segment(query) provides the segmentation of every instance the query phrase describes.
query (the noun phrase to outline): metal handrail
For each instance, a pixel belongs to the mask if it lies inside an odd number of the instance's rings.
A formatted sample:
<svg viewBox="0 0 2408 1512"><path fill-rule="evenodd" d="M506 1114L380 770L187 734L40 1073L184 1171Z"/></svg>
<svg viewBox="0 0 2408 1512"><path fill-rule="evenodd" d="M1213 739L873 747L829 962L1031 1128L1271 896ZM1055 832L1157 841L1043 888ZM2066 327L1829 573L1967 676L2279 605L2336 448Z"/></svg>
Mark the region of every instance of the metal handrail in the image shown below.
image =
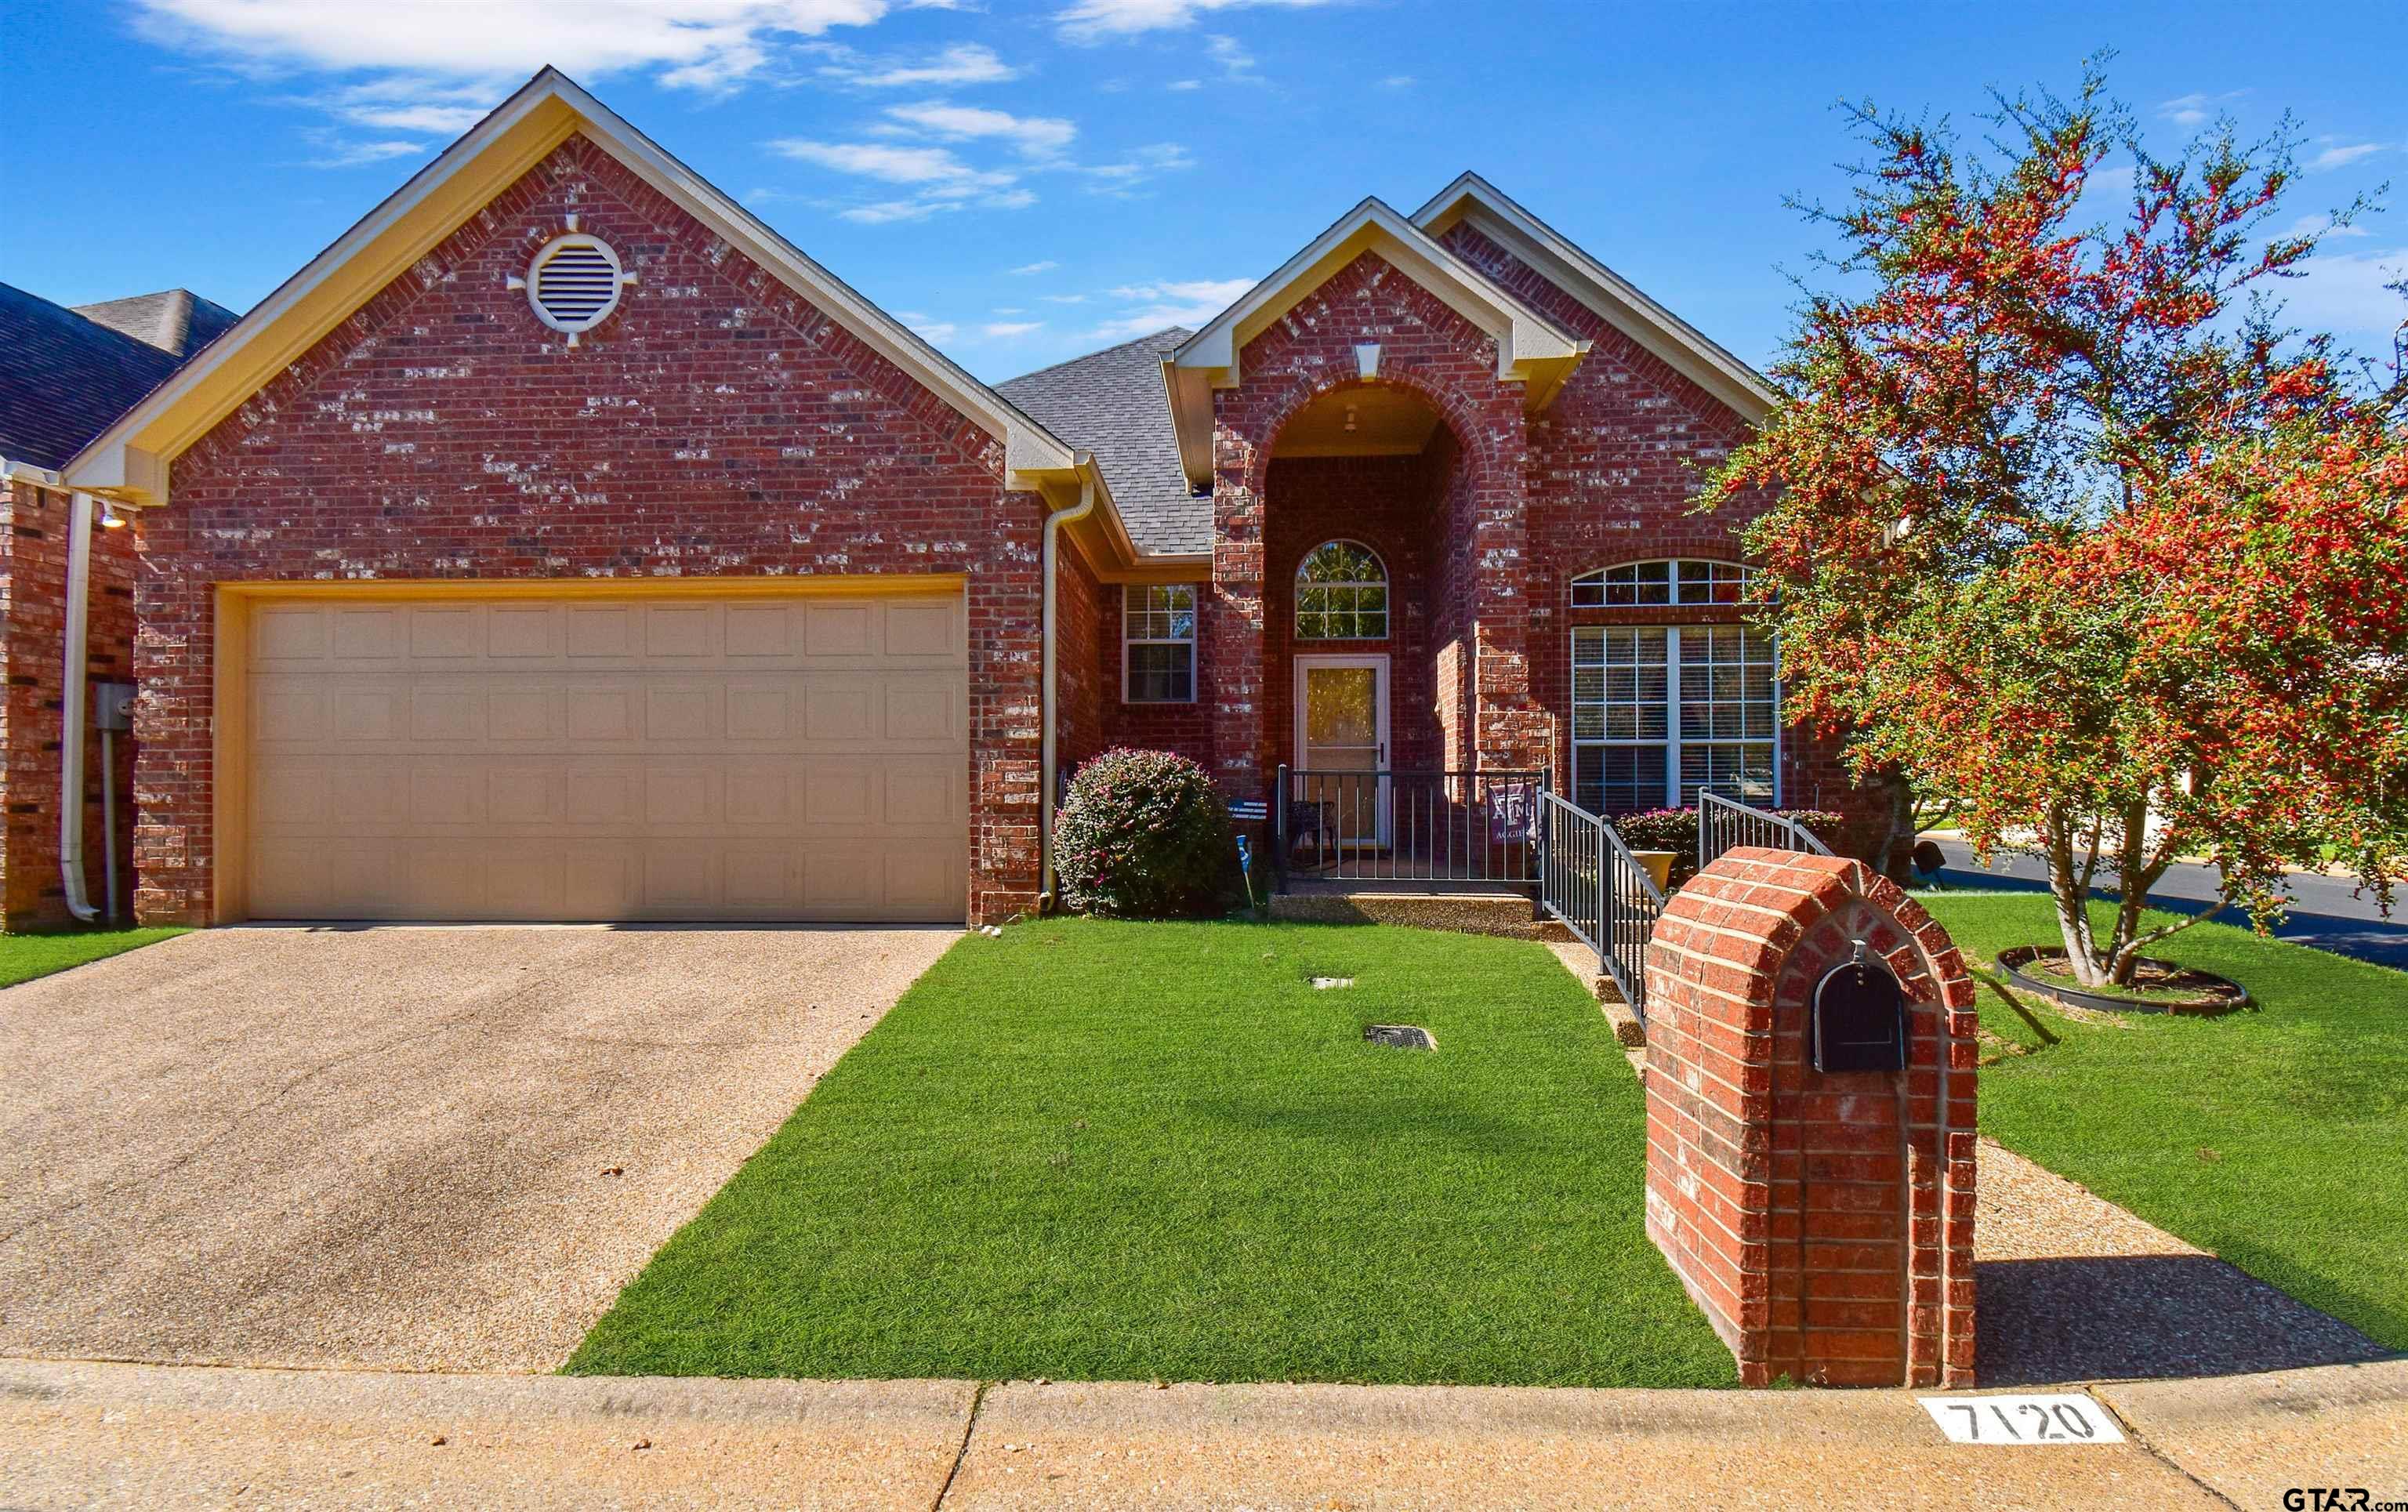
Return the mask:
<svg viewBox="0 0 2408 1512"><path fill-rule="evenodd" d="M1698 870L1702 870L1730 849L1740 846L1753 846L1829 856L1834 853L1808 829L1796 821L1701 789L1698 797Z"/></svg>
<svg viewBox="0 0 2408 1512"><path fill-rule="evenodd" d="M1538 770L1458 770L1333 769L1282 766L1278 767L1270 812L1282 884L1297 873L1318 880L1498 882L1526 887L1535 877L1541 799L1549 775Z"/></svg>
<svg viewBox="0 0 2408 1512"><path fill-rule="evenodd" d="M1643 1027L1646 1016L1644 958L1649 937L1667 898L1610 822L1549 791L1541 795L1541 809L1544 821L1540 899L1542 908L1598 954L1600 975L1611 976Z"/></svg>

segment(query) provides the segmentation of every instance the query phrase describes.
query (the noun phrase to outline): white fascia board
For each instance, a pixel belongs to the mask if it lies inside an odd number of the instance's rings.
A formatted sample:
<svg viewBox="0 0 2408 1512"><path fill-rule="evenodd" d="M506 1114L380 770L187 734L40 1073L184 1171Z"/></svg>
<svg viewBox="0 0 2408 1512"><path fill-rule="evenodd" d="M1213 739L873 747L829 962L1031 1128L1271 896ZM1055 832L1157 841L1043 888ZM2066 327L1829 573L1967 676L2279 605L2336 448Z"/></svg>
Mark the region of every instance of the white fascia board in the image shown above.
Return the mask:
<svg viewBox="0 0 2408 1512"><path fill-rule="evenodd" d="M1179 369L1207 371L1214 387L1234 387L1240 381L1237 355L1248 340L1363 250L1374 250L1472 322L1498 338L1500 378L1526 378L1534 366L1579 358L1584 344L1469 269L1406 219L1376 198L1368 198L1172 352L1168 363Z"/></svg>
<svg viewBox="0 0 2408 1512"><path fill-rule="evenodd" d="M1598 315L1750 421L1760 420L1778 401L1778 392L1763 375L1574 244L1475 173L1467 172L1413 213L1414 224L1435 235L1460 221L1470 220L1478 230L1546 276Z"/></svg>
<svg viewBox="0 0 2408 1512"><path fill-rule="evenodd" d="M483 207L490 197L413 226L448 185L479 169L489 169L496 193L573 133L581 132L689 214L740 250L862 341L931 389L1004 442L1007 488L1031 489L1040 478L1075 473L1070 448L801 252L552 67L547 67L289 279L203 352L89 444L64 470L73 485L149 506L166 503L167 469L173 458ZM165 419L177 421L156 437L144 435Z"/></svg>

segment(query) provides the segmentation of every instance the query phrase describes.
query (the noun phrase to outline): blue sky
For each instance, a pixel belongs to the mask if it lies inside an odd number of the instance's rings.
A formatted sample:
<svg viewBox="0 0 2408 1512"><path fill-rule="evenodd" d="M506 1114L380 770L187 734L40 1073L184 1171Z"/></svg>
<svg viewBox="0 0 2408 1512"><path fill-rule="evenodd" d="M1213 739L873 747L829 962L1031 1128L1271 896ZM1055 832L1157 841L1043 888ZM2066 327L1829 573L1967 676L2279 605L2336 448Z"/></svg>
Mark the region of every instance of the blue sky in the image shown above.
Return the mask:
<svg viewBox="0 0 2408 1512"><path fill-rule="evenodd" d="M556 62L671 150L982 377L996 379L1169 323L1202 320L1369 193L1408 210L1471 166L1743 357L1769 362L1788 325L1789 269L1820 242L1782 197L1835 193L1850 147L1831 104L1842 95L1968 115L1989 84L2072 83L2085 52L2114 47L2114 82L2166 147L2218 110L2260 132L2288 108L2309 136L2293 216L2312 216L2389 179L2408 187L2408 5L1782 5L1449 4L1440 0L1056 0L1036 5L838 0L13 0L0 20L8 107L0 166L13 212L0 226L0 279L74 304L182 284L240 310L264 296L540 64ZM2298 319L2386 353L2407 306L2381 286L2408 269L2408 204L2329 244L2318 271L2292 291Z"/></svg>

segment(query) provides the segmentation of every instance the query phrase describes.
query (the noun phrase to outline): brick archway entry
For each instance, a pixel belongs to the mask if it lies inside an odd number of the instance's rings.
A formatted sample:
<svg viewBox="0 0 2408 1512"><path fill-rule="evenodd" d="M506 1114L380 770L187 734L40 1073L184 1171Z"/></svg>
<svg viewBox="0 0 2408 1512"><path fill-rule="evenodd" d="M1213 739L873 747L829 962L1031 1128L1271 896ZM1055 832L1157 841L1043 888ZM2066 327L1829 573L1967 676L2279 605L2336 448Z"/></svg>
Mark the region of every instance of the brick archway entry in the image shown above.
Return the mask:
<svg viewBox="0 0 2408 1512"><path fill-rule="evenodd" d="M1669 901L1647 947L1648 1232L1738 1359L1742 1383L1956 1386L1974 1378L1975 991L1959 951L1917 902L1854 859L1739 848L1698 874ZM1895 975L1906 996L1905 1066L1900 1071L1815 1071L1808 1032L1816 985L1860 943Z"/></svg>

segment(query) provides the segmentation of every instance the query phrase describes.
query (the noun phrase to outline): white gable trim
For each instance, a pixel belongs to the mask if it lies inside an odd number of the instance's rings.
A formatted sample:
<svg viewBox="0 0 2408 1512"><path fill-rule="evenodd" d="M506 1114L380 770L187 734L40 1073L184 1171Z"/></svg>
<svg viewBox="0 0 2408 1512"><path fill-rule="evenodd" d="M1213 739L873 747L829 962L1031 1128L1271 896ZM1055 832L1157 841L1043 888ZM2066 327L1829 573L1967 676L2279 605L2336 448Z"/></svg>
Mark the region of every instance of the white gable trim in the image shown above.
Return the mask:
<svg viewBox="0 0 2408 1512"><path fill-rule="evenodd" d="M1211 391L1240 384L1240 355L1247 344L1366 250L1375 252L1495 340L1499 379L1525 383L1525 407L1536 410L1551 400L1591 345L1502 291L1376 197L1366 199L1165 358L1165 375L1184 470L1191 482L1201 484L1211 472Z"/></svg>
<svg viewBox="0 0 2408 1512"><path fill-rule="evenodd" d="M1028 490L1048 482L1076 486L1073 449L848 286L554 69L546 68L253 309L206 350L97 437L64 469L71 486L142 506L166 504L170 464L186 449L573 134L580 133L685 211L778 278L848 332L924 384L1005 445L1006 487Z"/></svg>
<svg viewBox="0 0 2408 1512"><path fill-rule="evenodd" d="M1463 221L1548 278L1599 316L1749 421L1760 421L1778 400L1777 391L1764 376L1591 256L1475 173L1466 172L1413 214L1413 222L1435 238Z"/></svg>

